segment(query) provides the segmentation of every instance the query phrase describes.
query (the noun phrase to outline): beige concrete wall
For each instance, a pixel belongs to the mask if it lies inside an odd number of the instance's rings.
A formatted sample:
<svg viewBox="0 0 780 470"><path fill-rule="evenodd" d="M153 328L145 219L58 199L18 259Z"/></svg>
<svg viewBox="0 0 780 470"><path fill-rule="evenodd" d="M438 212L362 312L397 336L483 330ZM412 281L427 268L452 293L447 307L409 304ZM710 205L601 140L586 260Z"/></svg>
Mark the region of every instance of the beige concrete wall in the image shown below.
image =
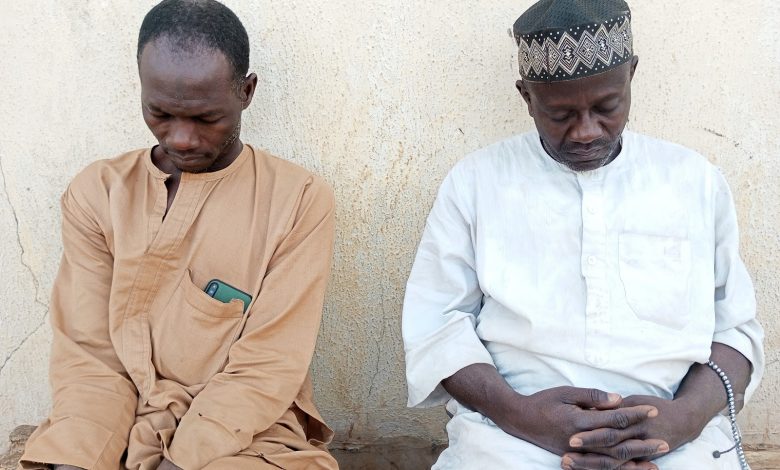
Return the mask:
<svg viewBox="0 0 780 470"><path fill-rule="evenodd" d="M227 0L244 21L252 39L252 68L260 77L260 87L245 121L243 138L324 175L335 188L338 200L335 266L314 368L318 404L342 441L359 442L401 436L443 439L444 411L406 410L399 312L405 282L423 224L438 185L449 167L469 151L532 126L513 86L516 75L516 51L507 30L531 0L493 0L489 2L426 0ZM152 1L88 0L0 0L0 300L0 442L15 424L37 422L47 413L48 299L60 252L58 198L70 178L88 162L154 143L141 119L134 55L137 27ZM775 0L634 0L636 48L642 60L635 83L631 128L694 147L722 167L735 191L743 237L743 253L756 284L760 317L767 330L768 369L763 386L742 418L749 441L780 445L780 325L780 203L779 74L778 13Z"/></svg>

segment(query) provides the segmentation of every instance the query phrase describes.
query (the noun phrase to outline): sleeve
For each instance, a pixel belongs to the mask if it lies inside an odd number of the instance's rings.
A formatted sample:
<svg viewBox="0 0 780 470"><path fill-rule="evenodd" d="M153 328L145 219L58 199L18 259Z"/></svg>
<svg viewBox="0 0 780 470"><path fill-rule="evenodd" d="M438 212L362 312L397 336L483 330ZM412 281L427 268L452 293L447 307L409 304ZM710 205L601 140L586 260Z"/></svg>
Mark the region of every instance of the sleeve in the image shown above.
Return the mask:
<svg viewBox="0 0 780 470"><path fill-rule="evenodd" d="M319 179L315 179L302 192L297 212L293 215L292 228L277 246L268 266L260 292L251 310L243 333L230 349L228 363L222 372L214 376L194 400L179 425L169 448L164 450L165 457L185 470L196 470L219 458L236 454L250 445L254 436L273 425L292 404L305 381L313 354L321 319L324 296L330 271L334 236L334 197L331 189Z"/></svg>
<svg viewBox="0 0 780 470"><path fill-rule="evenodd" d="M763 330L756 318L756 304L752 282L746 268L739 255L739 237L736 213L732 196L727 184L720 171L714 170L715 233L715 330L713 341L727 345L738 351L750 361L752 368L750 380L745 396L746 403L757 388L764 371Z"/></svg>
<svg viewBox="0 0 780 470"><path fill-rule="evenodd" d="M430 407L445 403L451 398L441 385L441 381L467 366L478 363L495 364L475 331L476 318L480 310L483 294L480 288L475 265L474 229L467 205L461 202L458 191L473 192L474 186L458 181L457 166L443 182L428 218L406 288L402 318L402 333L404 342L408 391L408 407Z"/></svg>
<svg viewBox="0 0 780 470"><path fill-rule="evenodd" d="M113 268L113 257L108 248L103 233L94 219L77 201L70 187L61 199L62 216L63 255L51 298L50 317L53 334L50 368L50 378L53 390L53 404L50 416L36 431L28 442L20 463L21 468L39 468L39 463L68 464L83 468L100 469L119 468L122 455L126 448L130 429L134 422L137 398L136 390L116 354L109 335L109 299Z"/></svg>

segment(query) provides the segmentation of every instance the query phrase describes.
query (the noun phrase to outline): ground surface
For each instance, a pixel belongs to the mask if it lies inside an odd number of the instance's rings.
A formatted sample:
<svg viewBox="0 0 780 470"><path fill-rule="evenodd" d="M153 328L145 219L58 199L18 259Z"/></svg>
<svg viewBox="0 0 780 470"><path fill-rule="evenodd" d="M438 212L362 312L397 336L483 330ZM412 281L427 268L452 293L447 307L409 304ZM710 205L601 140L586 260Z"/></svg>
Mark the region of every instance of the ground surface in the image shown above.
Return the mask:
<svg viewBox="0 0 780 470"><path fill-rule="evenodd" d="M339 462L342 470L420 470L429 469L438 454L442 450L442 446L430 445L415 440L399 439L393 439L378 443L370 444L342 444L335 447L332 452ZM9 437L11 445L8 453L0 457L0 470L15 470L17 461L21 454L25 442L35 428L34 426L18 426ZM753 470L780 470L780 448L750 448L748 452L748 460Z"/></svg>

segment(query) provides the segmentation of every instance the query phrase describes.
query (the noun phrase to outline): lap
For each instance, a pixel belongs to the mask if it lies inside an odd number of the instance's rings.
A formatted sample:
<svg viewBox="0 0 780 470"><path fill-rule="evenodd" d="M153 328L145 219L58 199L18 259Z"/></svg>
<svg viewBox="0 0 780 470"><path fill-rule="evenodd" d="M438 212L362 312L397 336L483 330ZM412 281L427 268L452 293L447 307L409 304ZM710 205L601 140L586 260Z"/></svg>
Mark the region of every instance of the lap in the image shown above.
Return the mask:
<svg viewBox="0 0 780 470"><path fill-rule="evenodd" d="M527 442L506 434L482 414L460 408L447 425L449 446L440 456L433 468L435 470L483 470L487 468L534 470L560 470L561 457ZM708 425L696 440L657 460L658 466L664 470L689 470L693 468L712 470L739 470L739 464L734 450L716 459L711 454L716 450L724 451L733 445L728 426L728 420L718 415Z"/></svg>
<svg viewBox="0 0 780 470"><path fill-rule="evenodd" d="M281 469L288 470L321 469L338 469L336 462L327 452L322 451L316 452L284 450L280 450L278 454L251 455L238 455L217 459L206 466L203 470L277 470Z"/></svg>
<svg viewBox="0 0 780 470"><path fill-rule="evenodd" d="M273 425L263 432L255 436L250 446L230 461L224 467L222 462L217 461L212 463L219 466L206 468L214 470L234 468L243 469L265 469L269 468L291 470L321 469L328 470L338 470L338 465L322 443L311 441L307 438L306 421L306 415L295 406L289 410Z"/></svg>
<svg viewBox="0 0 780 470"><path fill-rule="evenodd" d="M281 467L270 463L259 457L244 455L237 455L218 459L205 466L203 470L230 470L235 469L258 470L277 470Z"/></svg>
<svg viewBox="0 0 780 470"><path fill-rule="evenodd" d="M713 455L714 451L724 451L732 447L734 443L732 438L728 419L719 415L714 418L705 428L699 438L685 445L668 455L656 460L660 468L667 470L688 470L692 468L705 468L715 470L736 470L740 468L738 459L735 449L716 459Z"/></svg>
<svg viewBox="0 0 780 470"><path fill-rule="evenodd" d="M236 455L223 457L213 461L204 468L210 470L234 469L243 470L262 470L271 469L299 470L339 469L335 460L328 452L325 445L321 442L309 437L307 433L307 416L294 405L274 424L264 431L254 436L252 443ZM131 433L130 445L125 467L140 470L152 470L156 468L163 456L163 447L169 446L175 432L175 421L164 421L147 416L139 418Z"/></svg>

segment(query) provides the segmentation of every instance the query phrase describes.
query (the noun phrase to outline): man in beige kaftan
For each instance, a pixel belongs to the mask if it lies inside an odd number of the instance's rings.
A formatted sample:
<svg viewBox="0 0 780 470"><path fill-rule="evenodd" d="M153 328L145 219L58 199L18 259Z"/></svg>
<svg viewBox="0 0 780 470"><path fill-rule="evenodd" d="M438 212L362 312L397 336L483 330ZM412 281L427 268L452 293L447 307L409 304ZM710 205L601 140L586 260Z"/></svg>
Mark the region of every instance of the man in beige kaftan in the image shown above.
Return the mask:
<svg viewBox="0 0 780 470"><path fill-rule="evenodd" d="M138 57L144 119L160 145L91 164L74 179L62 197L63 256L52 296L51 319L54 334L51 361L53 411L28 442L19 468L150 469L338 468L325 446L333 436L314 406L308 370L315 345L332 254L334 201L332 191L320 177L240 141L241 112L249 106L258 78L248 73L248 35L232 12L216 1L165 0L149 12L140 30ZM215 278L251 296L247 306L242 300L219 301L203 290Z"/></svg>

